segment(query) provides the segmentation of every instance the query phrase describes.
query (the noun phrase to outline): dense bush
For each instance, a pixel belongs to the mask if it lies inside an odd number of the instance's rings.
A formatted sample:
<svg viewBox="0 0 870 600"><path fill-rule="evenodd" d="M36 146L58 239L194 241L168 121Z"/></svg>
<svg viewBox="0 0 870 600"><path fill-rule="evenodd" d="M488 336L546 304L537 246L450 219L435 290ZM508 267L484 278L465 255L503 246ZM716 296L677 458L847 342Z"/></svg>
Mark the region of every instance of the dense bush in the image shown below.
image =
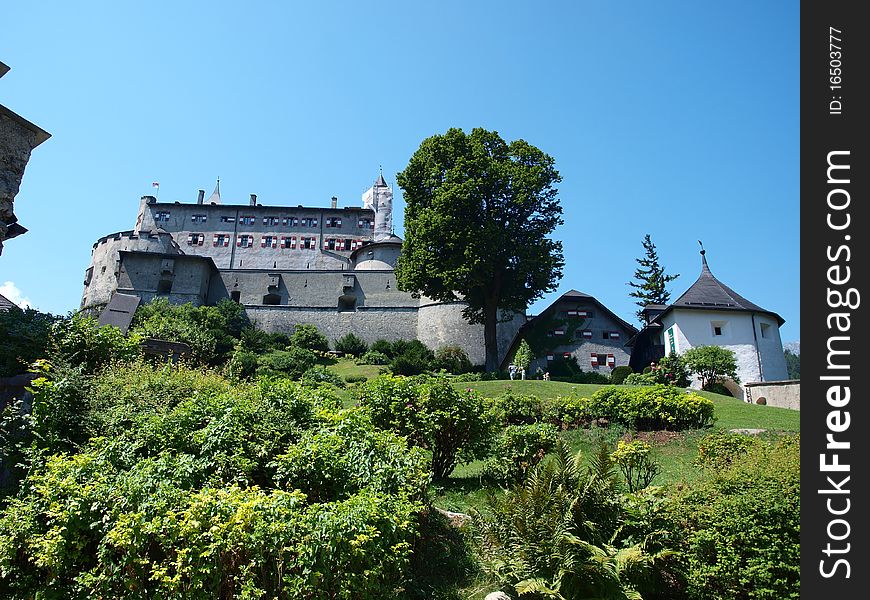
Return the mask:
<svg viewBox="0 0 870 600"><path fill-rule="evenodd" d="M301 377L300 381L305 384L316 384L326 383L341 388L345 388L345 381L336 373L327 367L320 365L316 365L306 370Z"/></svg>
<svg viewBox="0 0 870 600"><path fill-rule="evenodd" d="M714 404L709 400L694 393L685 392L672 386L660 386L640 388L608 386L595 391L589 401L588 408L591 418L605 418L612 422L618 422L632 429L648 430L665 429L675 430L706 427L714 422Z"/></svg>
<svg viewBox="0 0 870 600"><path fill-rule="evenodd" d="M397 340L394 344L394 351L401 347L401 351L396 353L389 366L391 371L397 375L407 375L405 376L418 375L427 372L432 368L434 357L433 352L421 342L418 340L407 341L403 340Z"/></svg>
<svg viewBox="0 0 870 600"><path fill-rule="evenodd" d="M689 487L672 502L673 531L682 533L681 555L687 566L690 598L699 600L711 598L737 598L772 600L800 597L800 458L799 437L787 437L771 445L760 443L753 445L745 459L733 462L730 467L712 470L710 479Z"/></svg>
<svg viewBox="0 0 870 600"><path fill-rule="evenodd" d="M472 365L467 353L460 346L445 346L440 348L435 352L433 366L436 369L443 369L450 373L457 374L462 374L471 371Z"/></svg>
<svg viewBox="0 0 870 600"><path fill-rule="evenodd" d="M458 391L443 378L412 379L394 376L381 376L358 386L355 395L360 405L368 409L372 416L372 422L378 427L392 430L403 436L407 436L411 443L432 451L432 471L436 478L447 478L457 464L483 457L490 439L492 424L483 399L471 390Z"/></svg>
<svg viewBox="0 0 870 600"><path fill-rule="evenodd" d="M602 373L591 371L593 372L585 372L581 371L571 376L551 376L551 380L578 384L609 384L610 380L608 376Z"/></svg>
<svg viewBox="0 0 870 600"><path fill-rule="evenodd" d="M0 311L0 377L12 376L26 372L31 363L40 358L46 358L50 334L53 324L60 320L60 317L30 309L22 310L15 305L6 310Z"/></svg>
<svg viewBox="0 0 870 600"><path fill-rule="evenodd" d="M306 388L285 379L233 384L213 373L174 366L153 367L143 363L110 366L97 376L79 401L87 400L85 428L106 437L90 437L68 453L49 456L34 463L19 495L7 503L0 518L0 598L159 597L163 598L302 597L315 599L382 597L405 589L411 551L416 541L416 516L429 475L422 449L411 449L394 433L374 430L365 410L339 410L339 400L321 388ZM34 415L41 422L49 416L43 412Z"/></svg>
<svg viewBox="0 0 870 600"><path fill-rule="evenodd" d="M563 429L574 428L582 425L590 421L591 417L588 409L589 401L587 398L582 398L574 396L559 396L543 402L543 419L547 422L555 426Z"/></svg>
<svg viewBox="0 0 870 600"><path fill-rule="evenodd" d="M687 387L690 383L689 370L683 357L677 354L671 354L660 359L658 363L652 368L651 373L655 379L655 383L683 387Z"/></svg>
<svg viewBox="0 0 870 600"><path fill-rule="evenodd" d="M489 456L484 463L482 471L482 478L504 485L515 483L524 479L530 469L539 463L555 446L557 439L557 431L552 425L541 423L527 425L510 425L505 428L495 441Z"/></svg>
<svg viewBox="0 0 870 600"><path fill-rule="evenodd" d="M258 356L252 351L238 347L224 367L224 371L228 377L235 379L247 379L253 377L256 373L259 365L258 360Z"/></svg>
<svg viewBox="0 0 870 600"><path fill-rule="evenodd" d="M282 375L298 380L309 369L315 365L317 357L313 352L301 347L291 346L285 351L275 351L259 357L259 363L258 374L267 375Z"/></svg>
<svg viewBox="0 0 870 600"><path fill-rule="evenodd" d="M532 424L541 420L543 416L543 405L540 399L534 395L518 394L509 390L492 400L492 408L500 422L510 425Z"/></svg>
<svg viewBox="0 0 870 600"><path fill-rule="evenodd" d="M371 352L376 352L384 355L391 359L394 356L393 349L393 343L388 340L384 339L378 339L370 345L369 350Z"/></svg>
<svg viewBox="0 0 870 600"><path fill-rule="evenodd" d="M619 385L623 383L626 377L633 373L632 367L625 365L614 367L614 369L611 372L610 379L610 383L615 385Z"/></svg>
<svg viewBox="0 0 870 600"><path fill-rule="evenodd" d="M364 354L368 351L368 346L365 341L350 332L344 336L334 341L334 349L345 354L355 356L360 356Z"/></svg>
<svg viewBox="0 0 870 600"><path fill-rule="evenodd" d="M315 325L309 324L298 324L294 326L294 331L290 338L290 345L299 348L315 351L325 352L329 350L329 346L327 338L321 334Z"/></svg>
<svg viewBox="0 0 870 600"><path fill-rule="evenodd" d="M702 467L713 469L722 469L728 467L738 459L746 455L759 442L754 438L743 434L727 432L715 432L702 437L698 443L698 452L695 464Z"/></svg>
<svg viewBox="0 0 870 600"><path fill-rule="evenodd" d="M49 354L52 362L79 368L86 373L94 373L110 362L132 360L140 355L139 337L135 334L125 337L118 328L111 326L100 326L95 319L78 314L71 318L58 321L52 326L49 345Z"/></svg>
<svg viewBox="0 0 870 600"><path fill-rule="evenodd" d="M194 358L201 363L215 365L224 363L228 359L243 331L249 325L243 306L227 299L221 300L217 305L195 307L189 303L182 305L173 305L162 297L137 308L130 331L144 338L151 337L163 340L185 343L191 347Z"/></svg>
<svg viewBox="0 0 870 600"><path fill-rule="evenodd" d="M368 377L364 375L345 375L344 380L347 384L351 384L364 382L368 380Z"/></svg>
<svg viewBox="0 0 870 600"><path fill-rule="evenodd" d="M650 367L646 368L651 370L643 373L634 373L627 375L623 382L624 385L656 385L658 382L656 377L652 372Z"/></svg>
<svg viewBox="0 0 870 600"><path fill-rule="evenodd" d="M356 363L360 365L387 365L390 361L389 357L385 354L372 350L368 351L356 359Z"/></svg>

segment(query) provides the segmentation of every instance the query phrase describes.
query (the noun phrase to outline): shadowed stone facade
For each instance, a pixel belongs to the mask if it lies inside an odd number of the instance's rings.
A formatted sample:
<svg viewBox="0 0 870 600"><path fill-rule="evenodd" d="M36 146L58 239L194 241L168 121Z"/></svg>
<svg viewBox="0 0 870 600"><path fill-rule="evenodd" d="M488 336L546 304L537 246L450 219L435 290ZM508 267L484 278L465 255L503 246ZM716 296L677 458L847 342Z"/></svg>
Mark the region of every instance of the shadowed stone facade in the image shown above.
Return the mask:
<svg viewBox="0 0 870 600"><path fill-rule="evenodd" d="M50 137L48 133L0 104L0 254L2 254L4 241L25 233L27 229L18 223L13 206L14 200L19 191L21 182L32 150ZM0 78L9 71L9 67L0 62Z"/></svg>
<svg viewBox="0 0 870 600"><path fill-rule="evenodd" d="M331 341L351 332L370 343L378 339L419 339L433 350L450 344L462 347L475 365L484 363L483 325L469 325L461 315L466 304L435 302L427 298L415 298L397 288L394 269L403 241L392 234L392 192L381 176L363 196L361 207L338 207L335 198L329 208L260 205L252 194L248 204L222 204L218 187L207 201L202 190L195 204L164 203L149 195L141 199L135 229L102 237L94 244L91 263L86 271L81 309L99 312L116 292L139 296L144 303L160 296L178 304L211 305L227 297L244 305L249 318L258 328L271 332L291 332L295 324L314 323ZM512 321L498 325L500 361L525 320L524 314L516 314Z"/></svg>

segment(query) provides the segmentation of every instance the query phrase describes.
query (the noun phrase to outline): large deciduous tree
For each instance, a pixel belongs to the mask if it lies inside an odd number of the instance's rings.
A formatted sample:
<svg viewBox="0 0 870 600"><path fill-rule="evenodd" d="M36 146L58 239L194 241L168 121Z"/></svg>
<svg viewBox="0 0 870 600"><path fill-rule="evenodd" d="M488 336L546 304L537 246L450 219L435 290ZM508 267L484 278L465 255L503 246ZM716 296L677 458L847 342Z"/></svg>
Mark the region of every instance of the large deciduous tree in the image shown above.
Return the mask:
<svg viewBox="0 0 870 600"><path fill-rule="evenodd" d="M627 284L636 290L631 292L630 296L639 300L635 303L641 308L636 313L639 320L644 322L642 310L647 304L668 304L670 297L670 293L667 289L667 284L679 277L679 274L673 275L665 274L665 268L660 264L655 245L651 240L650 234L646 234L642 244L645 251L645 257L636 259L639 266L634 273L634 281Z"/></svg>
<svg viewBox="0 0 870 600"><path fill-rule="evenodd" d="M483 323L487 371L498 370L497 322L509 319L512 311L523 311L529 303L556 289L564 264L561 242L550 237L555 227L562 223L558 192L555 186L561 179L550 156L523 140L507 143L497 133L478 128L468 134L454 127L443 134L425 139L397 178L405 199L405 240L396 271L399 288L440 301L464 300L468 305L463 314L470 323Z"/></svg>

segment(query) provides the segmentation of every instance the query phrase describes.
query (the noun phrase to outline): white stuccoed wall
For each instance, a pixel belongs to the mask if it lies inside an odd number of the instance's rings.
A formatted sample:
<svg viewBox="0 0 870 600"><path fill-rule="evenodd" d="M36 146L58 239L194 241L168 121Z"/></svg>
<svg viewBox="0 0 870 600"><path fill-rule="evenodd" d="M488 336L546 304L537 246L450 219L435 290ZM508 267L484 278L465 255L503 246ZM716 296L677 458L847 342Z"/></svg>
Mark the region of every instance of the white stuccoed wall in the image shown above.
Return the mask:
<svg viewBox="0 0 870 600"><path fill-rule="evenodd" d="M741 383L762 381L762 374L758 371L760 358L764 381L782 380L787 378L787 370L777 323L773 317L755 314L755 323L758 345L753 331L752 313L733 311L715 311L674 309L662 319L664 330L664 342L666 354L670 354L667 330L673 326L677 353L681 354L693 347L708 345L720 346L733 351L737 357L738 373ZM724 322L723 335L713 336L713 322ZM761 323L769 324L768 338L761 338ZM693 386L699 386L697 380Z"/></svg>

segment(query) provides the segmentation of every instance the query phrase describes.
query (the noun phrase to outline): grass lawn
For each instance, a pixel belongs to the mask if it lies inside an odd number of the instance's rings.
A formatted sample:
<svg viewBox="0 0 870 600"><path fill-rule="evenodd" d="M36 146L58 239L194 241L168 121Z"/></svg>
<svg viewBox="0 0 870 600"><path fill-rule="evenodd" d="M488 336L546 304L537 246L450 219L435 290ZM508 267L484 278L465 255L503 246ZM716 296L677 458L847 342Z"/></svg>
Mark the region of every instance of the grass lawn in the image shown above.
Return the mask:
<svg viewBox="0 0 870 600"><path fill-rule="evenodd" d="M800 432L800 411L749 404L734 398L707 392L699 393L714 402L717 421L712 429L694 430L679 432L644 432L637 435L652 445L662 469L653 484L660 485L694 481L703 474L693 464L699 439L713 430L726 430L738 428L764 429L773 434L785 432ZM431 490L436 506L449 510L464 512L474 509L484 510L488 488L480 482L481 460L458 467L447 481L433 485ZM458 383L454 385L474 389L487 397L497 396L508 390L518 393L535 395L542 399L571 395L587 397L603 386L595 384L574 384L533 380L521 381L501 381L492 381ZM619 439L629 433L620 424L604 428L596 427L564 431L562 435L574 451L582 450L588 461L602 441L614 448Z"/></svg>

